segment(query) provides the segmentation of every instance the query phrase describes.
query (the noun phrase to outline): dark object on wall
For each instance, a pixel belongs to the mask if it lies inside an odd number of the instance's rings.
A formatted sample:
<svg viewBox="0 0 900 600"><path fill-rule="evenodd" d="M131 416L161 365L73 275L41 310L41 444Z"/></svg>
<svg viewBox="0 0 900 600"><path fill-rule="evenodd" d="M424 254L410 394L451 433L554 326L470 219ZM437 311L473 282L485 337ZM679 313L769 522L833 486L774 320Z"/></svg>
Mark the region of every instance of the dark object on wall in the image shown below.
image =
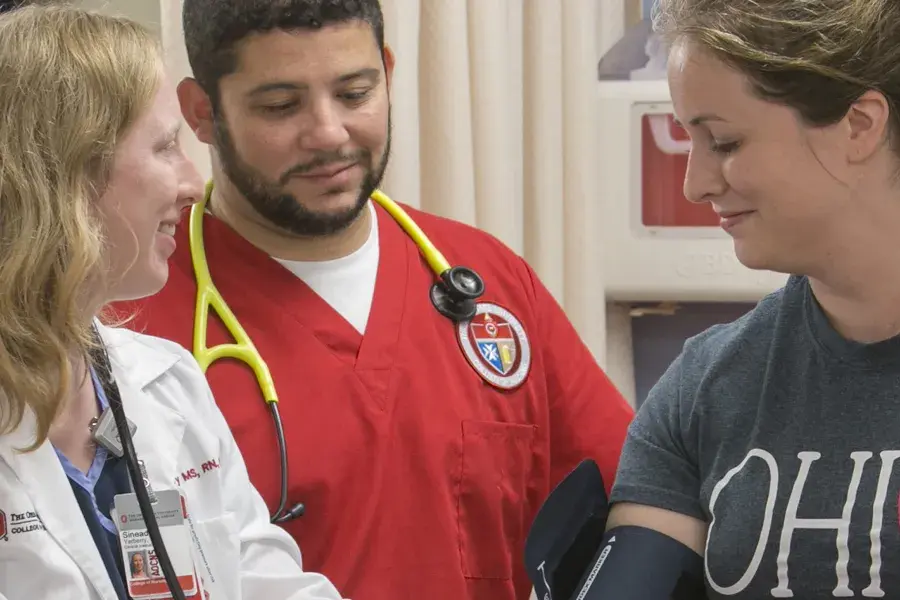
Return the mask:
<svg viewBox="0 0 900 600"><path fill-rule="evenodd" d="M22 6L27 3L27 0L0 0L0 14L11 11L15 8Z"/></svg>
<svg viewBox="0 0 900 600"><path fill-rule="evenodd" d="M598 77L599 81L610 80L629 80L631 72L647 65L649 58L646 52L647 41L652 32L652 26L649 19L645 19L629 29L619 41L604 54L598 65Z"/></svg>
<svg viewBox="0 0 900 600"><path fill-rule="evenodd" d="M636 401L638 406L645 400L650 390L681 352L687 338L694 336L717 324L729 323L739 318L754 308L756 303L745 302L686 302L680 304L677 312L673 316L657 315L649 315L633 318L631 324L636 390Z"/></svg>

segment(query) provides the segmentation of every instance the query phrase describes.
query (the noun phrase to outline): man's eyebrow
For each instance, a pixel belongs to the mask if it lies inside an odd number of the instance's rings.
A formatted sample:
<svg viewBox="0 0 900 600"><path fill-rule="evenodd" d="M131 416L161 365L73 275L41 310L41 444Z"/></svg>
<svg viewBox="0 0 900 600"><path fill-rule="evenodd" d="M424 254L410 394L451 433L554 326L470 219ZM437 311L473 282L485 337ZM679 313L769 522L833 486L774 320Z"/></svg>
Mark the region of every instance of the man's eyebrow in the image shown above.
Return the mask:
<svg viewBox="0 0 900 600"><path fill-rule="evenodd" d="M294 83L284 82L272 82L268 83L262 84L250 90L247 95L252 96L262 95L274 91L298 91L306 88L307 86Z"/></svg>
<svg viewBox="0 0 900 600"><path fill-rule="evenodd" d="M359 70L343 75L338 78L338 82L344 83L358 79L368 79L376 82L380 77L381 71L375 68L364 68Z"/></svg>
<svg viewBox="0 0 900 600"><path fill-rule="evenodd" d="M283 81L279 81L261 84L248 92L247 96L259 96L271 92L280 91L293 92L305 90L309 87L305 84ZM360 79L368 79L374 82L380 79L381 73L379 69L375 68L364 68L339 76L336 80L337 83L346 83Z"/></svg>

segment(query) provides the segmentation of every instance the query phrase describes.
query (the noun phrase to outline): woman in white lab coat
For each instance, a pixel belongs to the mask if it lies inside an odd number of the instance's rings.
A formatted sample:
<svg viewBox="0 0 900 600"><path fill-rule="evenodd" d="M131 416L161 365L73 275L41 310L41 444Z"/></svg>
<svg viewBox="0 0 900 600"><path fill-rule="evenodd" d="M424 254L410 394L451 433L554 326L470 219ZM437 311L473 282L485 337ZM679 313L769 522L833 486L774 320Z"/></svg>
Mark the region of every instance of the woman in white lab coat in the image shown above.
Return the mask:
<svg viewBox="0 0 900 600"><path fill-rule="evenodd" d="M108 408L120 406L135 428L132 444L164 530L166 551L188 597L222 599L333 599L341 596L323 576L302 571L300 550L288 535L269 522L267 507L251 485L240 453L191 354L172 343L100 325L101 309L109 302L154 294L165 284L174 241L171 233L183 210L200 196L202 181L177 143L180 115L175 94L165 80L160 54L150 34L132 22L59 7L28 7L0 16L0 600L73 599L125 600L157 593L162 581L159 558L144 534L131 485L126 460L118 456L126 447L116 436ZM164 513L168 501L183 508Z"/></svg>

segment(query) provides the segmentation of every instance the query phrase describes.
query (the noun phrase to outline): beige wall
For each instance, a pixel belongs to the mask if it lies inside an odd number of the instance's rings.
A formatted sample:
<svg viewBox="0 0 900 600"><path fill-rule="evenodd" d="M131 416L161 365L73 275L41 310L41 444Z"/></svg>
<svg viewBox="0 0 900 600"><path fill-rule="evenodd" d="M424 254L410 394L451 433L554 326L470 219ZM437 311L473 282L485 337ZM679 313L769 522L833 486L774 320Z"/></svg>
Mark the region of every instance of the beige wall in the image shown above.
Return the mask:
<svg viewBox="0 0 900 600"><path fill-rule="evenodd" d="M102 11L106 13L123 15L131 18L150 28L159 34L160 30L160 3L155 0L74 0L73 4L89 9Z"/></svg>
<svg viewBox="0 0 900 600"><path fill-rule="evenodd" d="M641 20L641 0L625 0L625 22L626 28L635 24Z"/></svg>

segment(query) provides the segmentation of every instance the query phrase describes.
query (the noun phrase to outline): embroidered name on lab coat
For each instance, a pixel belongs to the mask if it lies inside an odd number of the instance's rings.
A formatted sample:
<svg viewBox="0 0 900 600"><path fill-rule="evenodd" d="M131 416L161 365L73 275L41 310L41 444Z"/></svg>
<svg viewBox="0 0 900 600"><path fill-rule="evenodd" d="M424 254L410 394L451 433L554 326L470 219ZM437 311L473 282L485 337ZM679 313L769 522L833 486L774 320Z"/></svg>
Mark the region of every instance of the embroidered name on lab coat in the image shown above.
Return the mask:
<svg viewBox="0 0 900 600"><path fill-rule="evenodd" d="M16 512L7 512L0 510L0 541L8 541L10 536L30 533L37 531L44 531L45 527L39 516L34 511Z"/></svg>
<svg viewBox="0 0 900 600"><path fill-rule="evenodd" d="M199 466L185 470L179 476L175 478L175 485L180 486L182 482L186 482L191 480L200 478L205 474L219 469L220 465L218 459L211 459L201 463Z"/></svg>

